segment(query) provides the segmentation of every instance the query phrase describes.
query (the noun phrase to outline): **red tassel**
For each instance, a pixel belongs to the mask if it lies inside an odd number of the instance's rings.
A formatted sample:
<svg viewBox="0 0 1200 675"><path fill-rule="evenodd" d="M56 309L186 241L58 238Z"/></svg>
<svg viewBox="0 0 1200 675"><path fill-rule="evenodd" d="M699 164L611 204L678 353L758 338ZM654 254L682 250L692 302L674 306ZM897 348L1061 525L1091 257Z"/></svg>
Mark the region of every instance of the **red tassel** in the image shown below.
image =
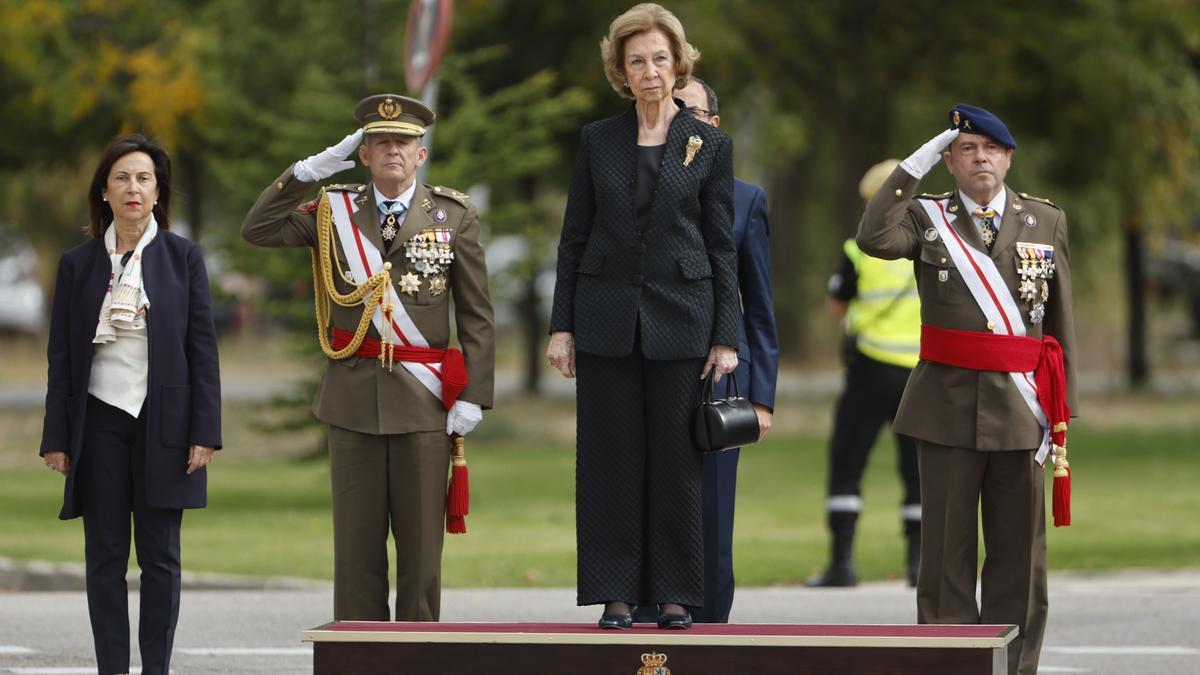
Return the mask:
<svg viewBox="0 0 1200 675"><path fill-rule="evenodd" d="M468 471L464 451L464 438L460 436L453 436L452 469L446 504L446 532L453 534L462 534L467 532L465 518L469 511L469 486Z"/></svg>
<svg viewBox="0 0 1200 675"><path fill-rule="evenodd" d="M1071 474L1066 455L1066 448L1062 446L1053 445L1054 459L1053 504L1053 517L1055 527L1071 525L1070 501L1071 495Z"/></svg>

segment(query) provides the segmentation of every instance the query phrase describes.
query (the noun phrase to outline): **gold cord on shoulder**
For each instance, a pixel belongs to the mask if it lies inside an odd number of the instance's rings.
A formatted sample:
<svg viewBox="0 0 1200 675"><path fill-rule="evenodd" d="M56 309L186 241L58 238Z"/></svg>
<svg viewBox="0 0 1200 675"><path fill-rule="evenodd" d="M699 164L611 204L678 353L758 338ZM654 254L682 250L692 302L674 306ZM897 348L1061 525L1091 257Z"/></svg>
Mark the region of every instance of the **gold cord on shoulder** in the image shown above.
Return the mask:
<svg viewBox="0 0 1200 675"><path fill-rule="evenodd" d="M367 334L375 307L382 306L385 320L385 328L379 357L382 366L392 369L394 347L390 341L392 304L388 299L387 292L391 285L390 263L385 263L382 269L373 275L363 285L357 285L348 295L337 292L332 270L336 266L341 277L347 279L337 258L333 238L333 229L332 207L327 193L322 190L317 211L316 224L317 245L311 250L314 290L315 313L319 342L326 357L339 360L350 357L357 352ZM330 300L343 307L350 307L363 303L363 309L358 325L350 343L340 350L333 350L330 339Z"/></svg>

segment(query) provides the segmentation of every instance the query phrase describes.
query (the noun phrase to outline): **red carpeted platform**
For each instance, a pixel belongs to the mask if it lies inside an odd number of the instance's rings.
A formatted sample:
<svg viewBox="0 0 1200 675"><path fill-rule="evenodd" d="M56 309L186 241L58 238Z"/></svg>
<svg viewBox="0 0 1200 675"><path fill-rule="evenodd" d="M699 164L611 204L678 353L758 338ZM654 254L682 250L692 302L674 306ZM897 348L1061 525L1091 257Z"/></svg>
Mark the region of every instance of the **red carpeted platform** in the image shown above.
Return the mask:
<svg viewBox="0 0 1200 675"><path fill-rule="evenodd" d="M1016 635L1016 627L993 625L813 625L765 624L696 625L689 631L662 631L650 624L638 624L633 630L603 631L590 624L534 623L443 623L335 622L304 632L301 639L314 643L314 674L406 673L519 673L665 675L735 674L742 675L807 674L937 675L1005 674L1007 645Z"/></svg>

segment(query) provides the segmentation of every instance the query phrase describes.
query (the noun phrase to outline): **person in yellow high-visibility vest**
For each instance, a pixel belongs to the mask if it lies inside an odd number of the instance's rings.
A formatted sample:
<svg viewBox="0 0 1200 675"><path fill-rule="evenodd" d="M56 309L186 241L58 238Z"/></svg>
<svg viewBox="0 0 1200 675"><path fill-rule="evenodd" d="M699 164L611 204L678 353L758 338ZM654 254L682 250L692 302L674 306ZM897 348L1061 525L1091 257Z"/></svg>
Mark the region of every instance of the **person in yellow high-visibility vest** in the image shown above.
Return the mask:
<svg viewBox="0 0 1200 675"><path fill-rule="evenodd" d="M883 425L894 418L911 369L917 364L920 345L920 305L911 261L883 260L862 253L852 238L844 242L841 269L830 278L826 306L832 315L844 320L846 373L844 389L836 405L833 435L830 444L830 468L826 509L832 539L830 563L823 572L808 581L808 586L831 587L855 586L858 582L853 559L853 542L857 521L862 508L861 481L870 452ZM920 495L916 444L912 438L896 433L899 471L905 485L901 516L907 542L906 573L909 584L915 587L920 553ZM900 162L889 159L870 168L858 186L865 203Z"/></svg>

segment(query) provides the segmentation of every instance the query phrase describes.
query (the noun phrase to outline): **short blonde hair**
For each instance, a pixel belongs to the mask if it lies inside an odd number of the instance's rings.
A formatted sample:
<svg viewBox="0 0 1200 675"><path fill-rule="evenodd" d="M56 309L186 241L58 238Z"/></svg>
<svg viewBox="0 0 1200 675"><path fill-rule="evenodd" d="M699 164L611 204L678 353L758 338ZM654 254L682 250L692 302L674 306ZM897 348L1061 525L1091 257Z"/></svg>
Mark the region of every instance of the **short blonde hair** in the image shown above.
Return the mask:
<svg viewBox="0 0 1200 675"><path fill-rule="evenodd" d="M859 184L859 191L861 198L865 201L869 201L882 186L886 180L900 163L900 161L895 159L888 159L874 165L869 169L862 178Z"/></svg>
<svg viewBox="0 0 1200 675"><path fill-rule="evenodd" d="M687 42L682 24L672 12L655 3L643 3L634 6L612 21L607 35L600 43L602 60L606 77L615 91L624 98L634 99L632 92L625 84L624 62L625 46L630 37L652 30L659 30L667 37L675 63L676 75L675 90L687 86L696 62L700 59L700 52Z"/></svg>

